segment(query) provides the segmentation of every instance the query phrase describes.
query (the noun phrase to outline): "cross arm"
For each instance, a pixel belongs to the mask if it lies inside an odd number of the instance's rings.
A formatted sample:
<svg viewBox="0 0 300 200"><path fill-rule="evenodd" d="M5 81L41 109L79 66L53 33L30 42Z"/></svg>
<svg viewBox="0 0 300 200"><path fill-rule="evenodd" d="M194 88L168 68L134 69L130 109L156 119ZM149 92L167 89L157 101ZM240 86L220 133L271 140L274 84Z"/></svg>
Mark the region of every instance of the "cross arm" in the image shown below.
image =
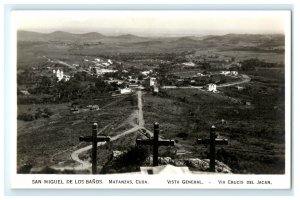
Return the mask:
<svg viewBox="0 0 300 200"><path fill-rule="evenodd" d="M158 143L159 146L174 146L175 145L175 141L173 140L159 140Z"/></svg>
<svg viewBox="0 0 300 200"><path fill-rule="evenodd" d="M136 144L139 145L152 145L154 144L153 139L136 139ZM158 146L175 146L175 141L173 140L158 140Z"/></svg>
<svg viewBox="0 0 300 200"><path fill-rule="evenodd" d="M153 139L136 139L136 143L138 146L141 145L153 145Z"/></svg>
<svg viewBox="0 0 300 200"><path fill-rule="evenodd" d="M110 137L106 136L97 136L97 142L108 142L110 141ZM79 141L91 142L93 141L93 137L91 136L80 136L79 139Z"/></svg>

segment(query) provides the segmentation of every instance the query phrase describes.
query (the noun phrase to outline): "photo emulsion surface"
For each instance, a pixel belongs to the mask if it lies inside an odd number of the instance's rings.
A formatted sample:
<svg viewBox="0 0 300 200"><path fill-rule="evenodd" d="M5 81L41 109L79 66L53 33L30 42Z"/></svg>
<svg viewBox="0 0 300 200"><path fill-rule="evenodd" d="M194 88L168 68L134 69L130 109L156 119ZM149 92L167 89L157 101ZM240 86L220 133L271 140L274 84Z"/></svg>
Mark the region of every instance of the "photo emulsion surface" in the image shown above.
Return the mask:
<svg viewBox="0 0 300 200"><path fill-rule="evenodd" d="M269 11L20 11L14 13L16 21L17 132L16 147L16 174L91 174L106 175L149 174L160 175L170 174L205 175L225 174L260 175L286 175L286 157L290 142L285 138L292 133L287 132L286 112L290 112L286 106L286 83L291 81L286 78L286 57L286 21L279 11Z"/></svg>

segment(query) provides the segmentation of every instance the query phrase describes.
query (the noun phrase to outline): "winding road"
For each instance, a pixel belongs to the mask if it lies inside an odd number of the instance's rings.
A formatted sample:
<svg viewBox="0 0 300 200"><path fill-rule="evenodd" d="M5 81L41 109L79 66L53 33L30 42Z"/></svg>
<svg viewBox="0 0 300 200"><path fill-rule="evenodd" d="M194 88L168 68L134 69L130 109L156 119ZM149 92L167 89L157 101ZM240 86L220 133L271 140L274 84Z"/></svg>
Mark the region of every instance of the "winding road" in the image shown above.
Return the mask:
<svg viewBox="0 0 300 200"><path fill-rule="evenodd" d="M142 129L146 130L146 131L151 133L151 132L145 129L144 126L145 123L143 115L143 111L142 106L143 108L142 99L142 93L141 91L137 91L138 105L138 110L134 110L128 121L129 125L130 124L134 126L130 129L125 131L115 136L111 137L111 142L116 140L127 135ZM72 152L71 156L72 160L76 161L79 164L75 166L52 166L53 169L60 170L85 170L91 168L92 164L87 160L80 160L79 155L91 149L92 149L92 144L87 146L79 149ZM98 134L102 133L109 125L108 125L101 129L98 133ZM107 142L98 142L97 145L98 147L103 145ZM138 124L134 123L134 119L137 119ZM132 115L134 116L136 117L132 117Z"/></svg>
<svg viewBox="0 0 300 200"><path fill-rule="evenodd" d="M243 79L238 81L227 83L216 85L217 88L228 87L232 86L246 83L250 82L251 78L247 75L243 74L240 75L241 77ZM204 86L163 86L160 88L165 89L200 89L200 90L206 87Z"/></svg>
<svg viewBox="0 0 300 200"><path fill-rule="evenodd" d="M226 83L218 85L217 84L217 88L224 87L234 86L235 85L242 84L250 82L251 78L247 75L243 74L241 76L243 80L230 83Z"/></svg>

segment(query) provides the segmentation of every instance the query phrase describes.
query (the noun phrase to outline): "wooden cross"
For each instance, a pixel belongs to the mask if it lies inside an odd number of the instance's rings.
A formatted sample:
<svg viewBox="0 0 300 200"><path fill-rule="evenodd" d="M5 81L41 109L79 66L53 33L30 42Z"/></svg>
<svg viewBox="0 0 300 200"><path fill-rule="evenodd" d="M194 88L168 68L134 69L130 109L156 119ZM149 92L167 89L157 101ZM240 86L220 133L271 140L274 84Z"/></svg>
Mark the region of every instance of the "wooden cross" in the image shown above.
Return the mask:
<svg viewBox="0 0 300 200"><path fill-rule="evenodd" d="M158 147L161 146L173 146L175 145L175 141L173 140L165 140L159 139L159 125L156 121L156 123L154 123L154 134L153 139L143 139L145 140L140 139L136 139L136 144L139 145L152 145L153 147L153 166L158 166Z"/></svg>
<svg viewBox="0 0 300 200"><path fill-rule="evenodd" d="M216 129L214 125L213 125L210 130L210 138L208 139L197 139L197 144L204 145L202 144L206 145L209 144L210 146L210 164L209 171L214 172L215 172L215 149L216 145L228 145L228 140L226 139L217 138L216 136L215 129Z"/></svg>
<svg viewBox="0 0 300 200"><path fill-rule="evenodd" d="M92 136L81 136L79 137L79 141L92 142L92 174L96 174L97 172L97 142L108 142L110 141L110 137L104 136L97 136L98 123L94 123L92 126Z"/></svg>

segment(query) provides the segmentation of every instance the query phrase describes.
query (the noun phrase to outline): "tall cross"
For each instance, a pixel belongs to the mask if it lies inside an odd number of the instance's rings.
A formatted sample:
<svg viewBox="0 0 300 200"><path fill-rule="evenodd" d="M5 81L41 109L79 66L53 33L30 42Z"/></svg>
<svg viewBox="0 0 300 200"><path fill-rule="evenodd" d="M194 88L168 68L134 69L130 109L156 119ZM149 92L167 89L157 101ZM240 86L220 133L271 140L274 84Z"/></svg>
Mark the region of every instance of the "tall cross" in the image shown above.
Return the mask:
<svg viewBox="0 0 300 200"><path fill-rule="evenodd" d="M154 134L153 139L136 139L136 144L139 145L152 145L153 147L153 166L158 166L158 147L161 146L173 146L175 145L175 141L173 140L165 140L159 139L159 125L156 121L156 123L154 123Z"/></svg>
<svg viewBox="0 0 300 200"><path fill-rule="evenodd" d="M209 144L210 146L210 164L209 171L214 172L215 172L215 151L216 145L228 145L228 140L226 139L217 138L216 135L215 131L216 127L213 125L210 130L210 138L208 139L197 139L197 144L202 144L206 145Z"/></svg>
<svg viewBox="0 0 300 200"><path fill-rule="evenodd" d="M97 142L106 142L110 141L110 137L104 136L97 136L98 123L94 123L92 126L92 136L81 136L79 137L79 141L92 142L92 174L96 174L97 172Z"/></svg>

